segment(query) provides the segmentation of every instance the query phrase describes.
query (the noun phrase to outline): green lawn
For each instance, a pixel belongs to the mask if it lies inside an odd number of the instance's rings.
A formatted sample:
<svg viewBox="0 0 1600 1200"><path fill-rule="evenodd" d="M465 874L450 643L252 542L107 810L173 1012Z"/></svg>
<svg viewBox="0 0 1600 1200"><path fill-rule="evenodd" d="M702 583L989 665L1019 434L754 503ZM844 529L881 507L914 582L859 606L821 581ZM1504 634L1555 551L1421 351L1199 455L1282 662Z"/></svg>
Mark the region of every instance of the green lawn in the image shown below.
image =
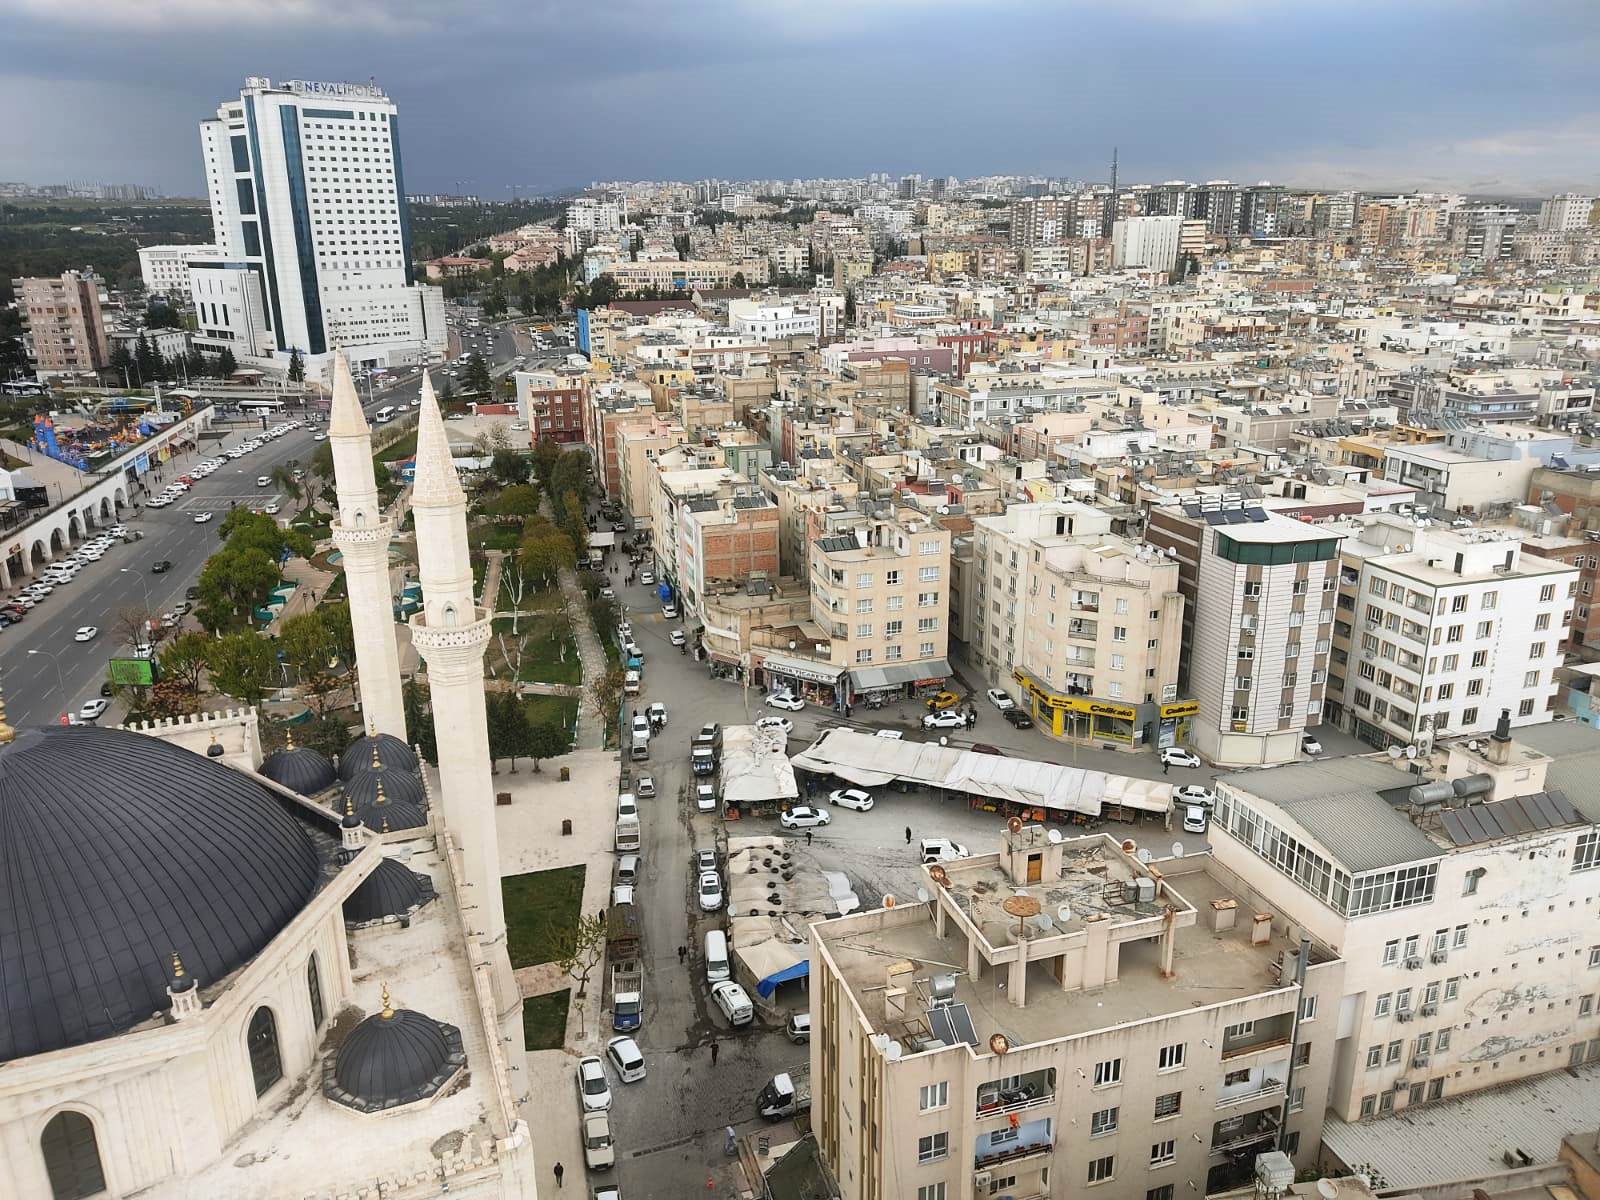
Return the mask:
<svg viewBox="0 0 1600 1200"><path fill-rule="evenodd" d="M413 430L400 438L391 445L375 453L374 461L379 464L395 462L413 456L416 450L417 440L417 432Z"/></svg>
<svg viewBox="0 0 1600 1200"><path fill-rule="evenodd" d="M570 998L570 988L524 1000L523 1013L524 1036L527 1050L558 1050L564 1048L566 1027Z"/></svg>
<svg viewBox="0 0 1600 1200"><path fill-rule="evenodd" d="M533 618L534 628L524 639L524 650L519 677L522 681L574 685L581 683L582 666L576 642L570 634L559 638L553 628L537 628L538 618ZM529 629L529 623L524 623L524 630Z"/></svg>
<svg viewBox="0 0 1600 1200"><path fill-rule="evenodd" d="M536 723L547 721L556 722L571 735L577 716L579 700L574 696L555 696L533 695L524 698L524 704L529 710L529 720Z"/></svg>
<svg viewBox="0 0 1600 1200"><path fill-rule="evenodd" d="M582 901L585 866L576 866L528 873L501 879L511 965L516 968L550 962L557 956L551 936L552 929L571 927L578 918Z"/></svg>

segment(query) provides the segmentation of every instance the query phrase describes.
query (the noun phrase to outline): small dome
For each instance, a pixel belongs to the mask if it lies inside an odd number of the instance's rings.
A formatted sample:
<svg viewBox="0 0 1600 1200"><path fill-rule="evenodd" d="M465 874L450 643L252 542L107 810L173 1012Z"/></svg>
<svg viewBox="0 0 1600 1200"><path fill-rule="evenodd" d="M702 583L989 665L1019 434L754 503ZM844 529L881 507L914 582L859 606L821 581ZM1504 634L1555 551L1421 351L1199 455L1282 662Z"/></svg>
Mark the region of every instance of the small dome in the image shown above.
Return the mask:
<svg viewBox="0 0 1600 1200"><path fill-rule="evenodd" d="M411 1010L393 1010L385 987L383 1010L363 1020L349 1033L324 1067L324 1092L331 1100L362 1112L377 1112L428 1099L449 1084L464 1067L466 1061L459 1029Z"/></svg>
<svg viewBox="0 0 1600 1200"><path fill-rule="evenodd" d="M332 786L339 778L329 758L311 748L290 746L267 756L262 762L259 773L270 780L303 796L314 796Z"/></svg>
<svg viewBox="0 0 1600 1200"><path fill-rule="evenodd" d="M353 799L356 814L369 829L382 833L426 827L427 821L426 810L412 799L395 799L388 794L389 776L397 773L385 772L362 777L371 779L371 791L361 790L368 797L364 803L360 796L350 796L347 791L347 803ZM399 778L415 781L415 777L401 774ZM348 789L356 785L348 783L344 786Z"/></svg>
<svg viewBox="0 0 1600 1200"><path fill-rule="evenodd" d="M366 770L346 779L343 786L344 794L354 801L358 812L376 801L380 784L388 802L392 804L398 802L412 805L420 810L427 810L427 798L420 779L414 772L403 769L391 769L386 766L380 770Z"/></svg>
<svg viewBox="0 0 1600 1200"><path fill-rule="evenodd" d="M416 771L418 766L415 754L403 741L389 734L373 733L359 739L350 745L341 756L339 764L339 776L347 781L361 771L372 768L375 753L384 768Z"/></svg>
<svg viewBox="0 0 1600 1200"><path fill-rule="evenodd" d="M352 925L373 924L389 918L407 915L436 897L430 877L411 870L395 859L385 858L354 890L344 902L343 912L346 923Z"/></svg>

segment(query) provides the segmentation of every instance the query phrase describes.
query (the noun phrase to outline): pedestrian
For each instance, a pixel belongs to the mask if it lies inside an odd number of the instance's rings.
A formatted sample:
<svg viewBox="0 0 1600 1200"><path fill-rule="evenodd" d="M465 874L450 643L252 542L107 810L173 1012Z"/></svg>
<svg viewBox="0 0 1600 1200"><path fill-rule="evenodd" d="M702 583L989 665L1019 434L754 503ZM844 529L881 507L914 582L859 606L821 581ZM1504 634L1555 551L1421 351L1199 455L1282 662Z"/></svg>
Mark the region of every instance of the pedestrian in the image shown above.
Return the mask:
<svg viewBox="0 0 1600 1200"><path fill-rule="evenodd" d="M912 831L909 826L905 828L905 838L906 844L910 844L912 840Z"/></svg>
<svg viewBox="0 0 1600 1200"><path fill-rule="evenodd" d="M812 830L807 829L805 835L806 839L806 843L808 846L812 844Z"/></svg>
<svg viewBox="0 0 1600 1200"><path fill-rule="evenodd" d="M719 1043L714 1040L710 1046L710 1051L711 1065L715 1066L717 1062L719 1050Z"/></svg>
<svg viewBox="0 0 1600 1200"><path fill-rule="evenodd" d="M1170 761L1163 759L1162 763L1163 773L1165 775L1169 774L1170 766Z"/></svg>
<svg viewBox="0 0 1600 1200"><path fill-rule="evenodd" d="M558 1188L563 1188L564 1167L559 1160L553 1165L553 1172Z"/></svg>
<svg viewBox="0 0 1600 1200"><path fill-rule="evenodd" d="M678 948L678 957L681 964L685 962L687 949L686 946L680 945Z"/></svg>

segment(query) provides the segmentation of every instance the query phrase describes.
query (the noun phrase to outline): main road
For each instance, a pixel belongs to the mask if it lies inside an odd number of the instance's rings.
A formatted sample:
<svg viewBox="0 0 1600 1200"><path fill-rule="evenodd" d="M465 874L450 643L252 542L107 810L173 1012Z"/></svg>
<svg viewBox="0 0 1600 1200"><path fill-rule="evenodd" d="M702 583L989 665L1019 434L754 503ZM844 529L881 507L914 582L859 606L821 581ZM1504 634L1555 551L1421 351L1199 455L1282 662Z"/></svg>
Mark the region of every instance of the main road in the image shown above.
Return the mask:
<svg viewBox="0 0 1600 1200"><path fill-rule="evenodd" d="M167 613L196 582L206 558L218 548L218 526L232 504L281 504L287 512L290 501L272 486L256 487L256 480L291 462L308 464L317 446L313 434L323 426L307 424L222 467L197 483L178 503L159 509L124 510L122 524L144 535L139 541L116 543L99 562L87 562L73 581L57 588L19 624L0 630L0 673L9 723L17 727L57 722L100 694L109 658L130 652L118 641L119 616L129 610ZM163 463L159 479L168 483L205 458L215 456L260 432L263 422L251 421L213 427L229 431L222 441L206 441L196 450ZM365 409L407 403L420 392L420 375L413 374L389 386L361 392ZM492 349L478 341L502 375L516 351L508 327L492 332ZM95 626L99 633L91 642L75 642L76 629ZM216 515L212 523L196 524L194 515L208 509ZM305 415L293 409L285 417L266 419L264 425ZM158 574L151 568L164 559L172 568ZM101 720L116 720L115 709Z"/></svg>

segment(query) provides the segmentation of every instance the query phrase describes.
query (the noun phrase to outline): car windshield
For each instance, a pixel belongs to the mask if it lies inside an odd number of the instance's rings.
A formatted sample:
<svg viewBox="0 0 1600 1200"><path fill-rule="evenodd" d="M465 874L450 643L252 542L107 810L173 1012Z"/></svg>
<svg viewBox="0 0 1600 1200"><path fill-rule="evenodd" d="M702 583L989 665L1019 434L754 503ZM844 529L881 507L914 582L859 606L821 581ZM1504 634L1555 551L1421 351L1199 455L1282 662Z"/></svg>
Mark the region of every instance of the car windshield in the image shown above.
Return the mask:
<svg viewBox="0 0 1600 1200"><path fill-rule="evenodd" d="M584 1090L586 1094L595 1095L602 1093L605 1089L605 1082L603 1076L592 1067L586 1067L584 1079Z"/></svg>

